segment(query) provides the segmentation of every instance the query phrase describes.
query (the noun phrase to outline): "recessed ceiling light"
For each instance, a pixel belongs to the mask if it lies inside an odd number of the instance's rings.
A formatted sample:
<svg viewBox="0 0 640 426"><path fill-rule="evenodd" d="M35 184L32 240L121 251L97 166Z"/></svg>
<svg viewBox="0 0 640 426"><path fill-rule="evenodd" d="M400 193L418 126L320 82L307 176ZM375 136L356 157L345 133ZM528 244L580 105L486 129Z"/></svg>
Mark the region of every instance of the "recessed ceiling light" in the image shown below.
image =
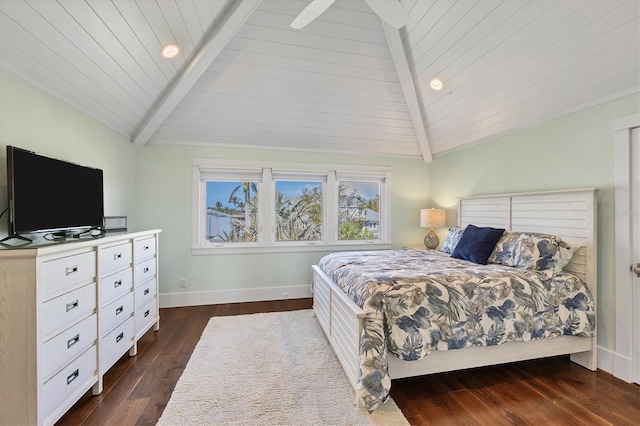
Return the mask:
<svg viewBox="0 0 640 426"><path fill-rule="evenodd" d="M176 56L179 52L180 50L178 45L173 43L167 45L162 48L161 53L165 58L172 58Z"/></svg>
<svg viewBox="0 0 640 426"><path fill-rule="evenodd" d="M439 79L435 78L430 81L430 87L434 90L438 91L442 89L443 87L443 82Z"/></svg>

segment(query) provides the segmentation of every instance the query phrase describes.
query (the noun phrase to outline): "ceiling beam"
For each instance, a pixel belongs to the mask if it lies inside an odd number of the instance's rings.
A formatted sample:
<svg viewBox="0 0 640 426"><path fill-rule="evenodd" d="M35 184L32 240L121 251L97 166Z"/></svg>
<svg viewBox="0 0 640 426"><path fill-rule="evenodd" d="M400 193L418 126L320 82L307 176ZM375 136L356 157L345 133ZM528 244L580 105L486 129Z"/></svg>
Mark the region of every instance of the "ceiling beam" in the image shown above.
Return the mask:
<svg viewBox="0 0 640 426"><path fill-rule="evenodd" d="M386 36L405 99L410 117L412 121L416 136L422 155L424 161L428 163L433 159L429 143L426 132L425 124L422 116L417 94L407 57L403 45L399 30L388 24L384 21L382 21Z"/></svg>
<svg viewBox="0 0 640 426"><path fill-rule="evenodd" d="M196 54L181 75L177 78L175 82L156 103L154 107L147 116L133 140L133 145L137 147L144 146L178 104L218 56L238 30L259 4L261 0L236 0L225 14L224 18L212 31L201 48Z"/></svg>

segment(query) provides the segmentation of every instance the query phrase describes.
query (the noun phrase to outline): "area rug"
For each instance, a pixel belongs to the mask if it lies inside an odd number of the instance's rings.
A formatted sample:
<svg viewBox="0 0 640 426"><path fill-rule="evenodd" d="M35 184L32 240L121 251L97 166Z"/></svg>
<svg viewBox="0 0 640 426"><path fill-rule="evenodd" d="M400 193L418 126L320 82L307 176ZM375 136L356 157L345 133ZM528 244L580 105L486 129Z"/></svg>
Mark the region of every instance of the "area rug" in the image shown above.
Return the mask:
<svg viewBox="0 0 640 426"><path fill-rule="evenodd" d="M355 406L355 393L311 310L294 311L211 318L202 335L157 425L385 425L408 425L406 418L391 398L372 414Z"/></svg>

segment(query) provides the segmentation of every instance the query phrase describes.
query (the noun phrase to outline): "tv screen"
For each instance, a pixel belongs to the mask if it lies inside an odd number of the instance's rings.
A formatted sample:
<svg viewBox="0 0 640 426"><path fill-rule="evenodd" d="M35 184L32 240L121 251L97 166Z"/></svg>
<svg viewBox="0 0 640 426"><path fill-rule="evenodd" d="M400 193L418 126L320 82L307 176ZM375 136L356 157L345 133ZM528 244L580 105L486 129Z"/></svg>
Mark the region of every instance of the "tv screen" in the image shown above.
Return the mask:
<svg viewBox="0 0 640 426"><path fill-rule="evenodd" d="M48 157L16 147L7 146L8 193L9 197L10 227L11 234L86 228L101 228L103 224L104 209L103 198L103 170L84 166Z"/></svg>

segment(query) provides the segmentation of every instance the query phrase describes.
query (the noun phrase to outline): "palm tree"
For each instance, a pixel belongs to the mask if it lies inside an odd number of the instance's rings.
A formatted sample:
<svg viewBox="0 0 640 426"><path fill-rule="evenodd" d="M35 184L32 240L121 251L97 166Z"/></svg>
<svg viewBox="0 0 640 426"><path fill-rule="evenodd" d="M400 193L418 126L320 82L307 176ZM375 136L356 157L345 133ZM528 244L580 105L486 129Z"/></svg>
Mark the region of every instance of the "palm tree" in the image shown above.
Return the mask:
<svg viewBox="0 0 640 426"><path fill-rule="evenodd" d="M276 197L276 240L281 241L309 241L321 239L321 224L311 218L314 212L315 203L310 203L303 197L297 197L293 199L286 197L282 192L277 192Z"/></svg>
<svg viewBox="0 0 640 426"><path fill-rule="evenodd" d="M252 192L257 194L257 186L256 182L243 182L243 183L235 187L230 194L229 199L230 204L233 198L233 203L237 205L239 200L236 196L236 193L241 190L243 191L244 195L244 205L247 205L250 201L252 197L251 196Z"/></svg>
<svg viewBox="0 0 640 426"><path fill-rule="evenodd" d="M257 241L258 233L256 224L258 223L257 218L257 209L255 203L258 199L254 196L245 207L245 220L234 219L231 224L232 225L231 238L232 241L239 241L252 242Z"/></svg>
<svg viewBox="0 0 640 426"><path fill-rule="evenodd" d="M244 214L244 221L236 220L233 221L232 238L235 240L256 241L257 237L257 229L256 222L257 210L256 206L258 189L256 182L243 182L232 190L229 196L229 203L236 205ZM237 195L239 191L243 191L244 201L241 201Z"/></svg>
<svg viewBox="0 0 640 426"><path fill-rule="evenodd" d="M300 230L304 226L301 215L302 200L300 198L296 201L286 197L282 192L276 192L276 240L281 241L296 241Z"/></svg>

